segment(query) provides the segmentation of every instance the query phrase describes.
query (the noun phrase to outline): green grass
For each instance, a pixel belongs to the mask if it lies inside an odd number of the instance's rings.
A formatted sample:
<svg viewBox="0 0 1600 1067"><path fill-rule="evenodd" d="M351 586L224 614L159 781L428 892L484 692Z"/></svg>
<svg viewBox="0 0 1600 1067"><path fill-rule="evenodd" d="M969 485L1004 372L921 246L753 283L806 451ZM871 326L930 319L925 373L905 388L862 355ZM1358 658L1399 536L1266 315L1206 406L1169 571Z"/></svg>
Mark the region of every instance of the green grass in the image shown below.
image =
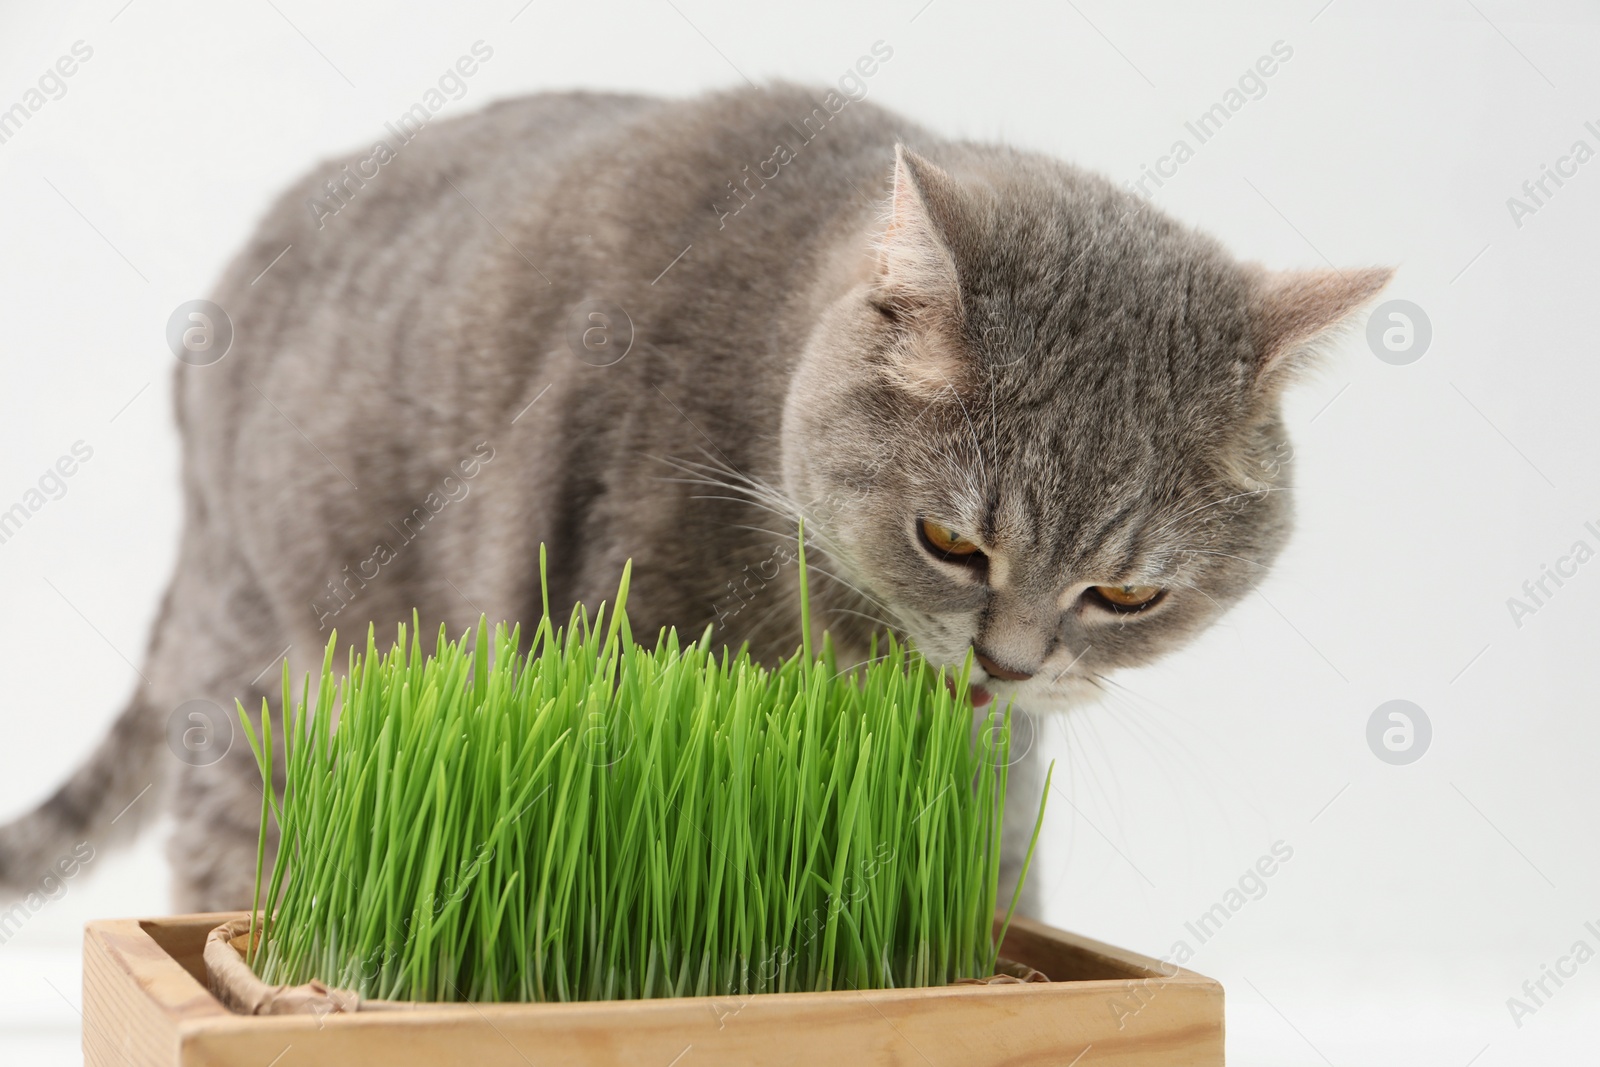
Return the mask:
<svg viewBox="0 0 1600 1067"><path fill-rule="evenodd" d="M313 703L307 679L277 750L264 702L261 734L239 710L265 782L255 908L264 926L250 962L268 983L322 981L373 997L410 1000L559 1001L932 985L993 972L1000 836L1010 738L1010 711L976 732L963 669L953 695L935 670L890 637L863 669L840 674L827 638L815 657L810 643L773 670L714 648L710 631L686 646L669 630L651 646L636 644L625 617L626 569L613 612L575 610L564 629L552 624L547 606L531 638L480 622L474 642L440 633L429 655L415 630L381 653L372 634L339 680L330 641ZM270 818L282 834L275 864L263 865ZM280 798L270 786L278 759L286 781ZM802 618L809 617L801 552ZM283 707L292 703L286 665Z"/></svg>

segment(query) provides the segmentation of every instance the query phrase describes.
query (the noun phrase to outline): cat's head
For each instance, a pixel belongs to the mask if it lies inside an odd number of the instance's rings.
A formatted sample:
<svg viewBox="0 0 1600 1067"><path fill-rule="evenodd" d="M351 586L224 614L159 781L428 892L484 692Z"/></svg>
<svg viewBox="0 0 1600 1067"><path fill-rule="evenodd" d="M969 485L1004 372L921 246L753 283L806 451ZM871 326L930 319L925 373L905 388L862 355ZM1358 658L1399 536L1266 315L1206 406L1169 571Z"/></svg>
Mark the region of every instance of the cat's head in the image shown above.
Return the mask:
<svg viewBox="0 0 1600 1067"><path fill-rule="evenodd" d="M962 147L933 163L897 148L890 205L853 285L827 308L795 375L783 422L785 491L806 512L820 546L870 600L866 612L893 619L934 663L957 664L975 649L974 679L991 694L1039 711L1064 705L1098 672L1148 661L1186 641L1257 584L1283 545L1291 523L1290 456L1278 399L1317 340L1371 299L1389 281L1388 269L1276 273L1234 260L1217 244L1099 178L1039 157Z"/></svg>

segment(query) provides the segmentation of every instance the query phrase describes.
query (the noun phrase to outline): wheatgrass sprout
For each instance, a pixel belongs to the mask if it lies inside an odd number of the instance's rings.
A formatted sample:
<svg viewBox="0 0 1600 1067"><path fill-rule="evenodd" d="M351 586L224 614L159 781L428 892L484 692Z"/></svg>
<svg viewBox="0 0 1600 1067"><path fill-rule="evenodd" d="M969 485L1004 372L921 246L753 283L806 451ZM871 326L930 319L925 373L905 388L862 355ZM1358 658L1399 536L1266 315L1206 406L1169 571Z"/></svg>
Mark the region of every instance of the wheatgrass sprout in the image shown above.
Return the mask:
<svg viewBox="0 0 1600 1067"><path fill-rule="evenodd" d="M280 747L264 703L261 734L239 710L265 784L251 964L268 983L324 982L375 998L423 1001L564 1001L922 986L993 973L998 955L994 924L1010 736L1009 710L976 729L964 668L953 684L890 636L863 668L841 672L826 636L816 657L809 644L773 669L714 647L710 630L688 645L667 630L650 647L635 643L624 612L630 572L625 568L613 611L575 609L564 628L553 625L547 605L524 651L520 629L486 625L452 642L442 628L428 653L414 625L382 653L372 633L338 679L330 640L316 688L292 703L286 666ZM281 836L274 864L264 865L270 820ZM280 797L271 785L280 758L284 784ZM810 620L801 555L802 616Z"/></svg>

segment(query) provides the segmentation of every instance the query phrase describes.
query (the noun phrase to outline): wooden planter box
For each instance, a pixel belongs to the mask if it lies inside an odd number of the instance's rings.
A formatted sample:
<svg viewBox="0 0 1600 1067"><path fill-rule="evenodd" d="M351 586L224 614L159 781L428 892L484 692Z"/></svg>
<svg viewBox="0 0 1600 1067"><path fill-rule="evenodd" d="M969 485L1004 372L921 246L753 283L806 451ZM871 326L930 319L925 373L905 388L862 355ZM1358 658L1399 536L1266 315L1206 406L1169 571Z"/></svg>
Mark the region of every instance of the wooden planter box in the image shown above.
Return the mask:
<svg viewBox="0 0 1600 1067"><path fill-rule="evenodd" d="M83 1042L87 1067L406 1067L423 1064L468 1067L542 1067L568 1064L601 1067L746 1067L787 1064L983 1067L1021 1064L1062 1067L1217 1067L1224 1063L1223 990L1215 980L1021 918L1013 923L1002 952L1049 975L1050 983L953 986L900 990L767 994L738 998L687 998L570 1004L441 1004L412 1011L261 1017L233 1015L209 992L201 953L207 933L234 913L89 922L85 934Z"/></svg>

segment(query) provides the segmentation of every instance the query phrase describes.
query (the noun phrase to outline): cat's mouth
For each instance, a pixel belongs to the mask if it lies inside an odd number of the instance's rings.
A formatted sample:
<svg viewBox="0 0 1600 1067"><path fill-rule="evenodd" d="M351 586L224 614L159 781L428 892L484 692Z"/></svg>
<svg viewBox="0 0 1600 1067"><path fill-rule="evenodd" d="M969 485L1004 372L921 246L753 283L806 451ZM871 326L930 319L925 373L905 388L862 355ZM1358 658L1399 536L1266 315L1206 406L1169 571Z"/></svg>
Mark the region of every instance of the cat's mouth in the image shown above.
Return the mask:
<svg viewBox="0 0 1600 1067"><path fill-rule="evenodd" d="M981 684L969 685L968 696L973 707L982 707L990 703L993 699L993 694ZM944 682L953 695L956 695L956 682L947 674Z"/></svg>

